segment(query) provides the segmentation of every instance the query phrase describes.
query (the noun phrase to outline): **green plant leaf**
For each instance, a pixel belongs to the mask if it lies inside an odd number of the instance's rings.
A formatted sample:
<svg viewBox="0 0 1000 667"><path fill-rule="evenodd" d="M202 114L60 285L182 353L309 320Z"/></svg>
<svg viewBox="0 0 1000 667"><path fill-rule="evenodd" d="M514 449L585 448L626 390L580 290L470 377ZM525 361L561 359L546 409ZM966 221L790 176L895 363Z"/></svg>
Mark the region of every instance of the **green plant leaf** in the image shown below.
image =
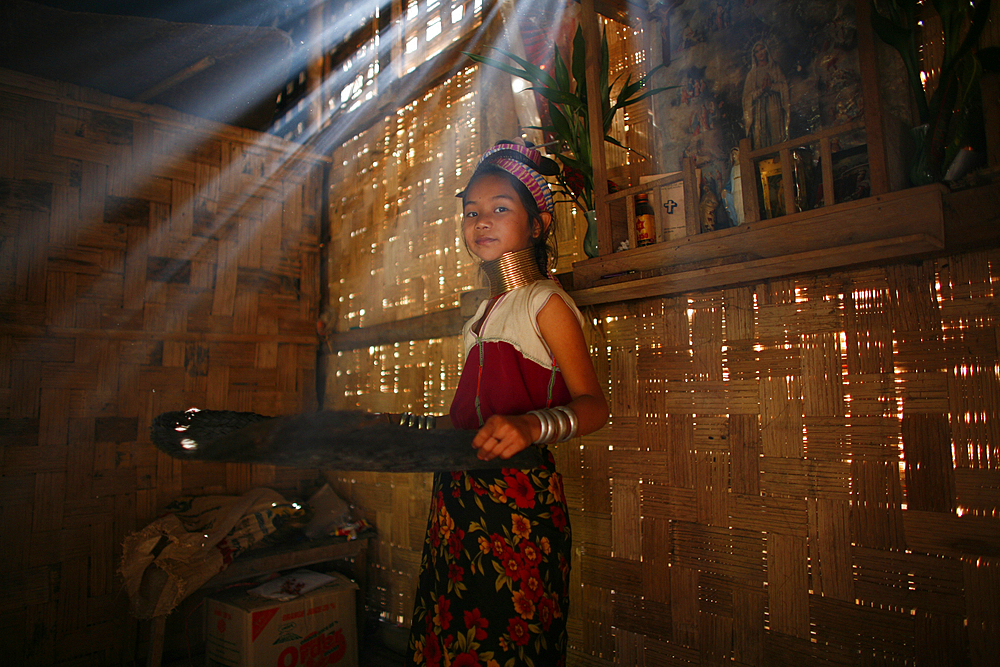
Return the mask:
<svg viewBox="0 0 1000 667"><path fill-rule="evenodd" d="M538 83L545 86L554 88L558 87L557 83L550 74L538 66L512 53L496 49L497 50L518 64L522 66L527 73L531 74Z"/></svg>
<svg viewBox="0 0 1000 667"><path fill-rule="evenodd" d="M580 102L577 97L569 93L560 90L538 86L533 86L529 88L546 99L557 104L561 104L575 109L580 106Z"/></svg>
<svg viewBox="0 0 1000 667"><path fill-rule="evenodd" d="M605 141L626 150L632 152L639 154L638 152L631 149L626 146L610 135L605 135Z"/></svg>
<svg viewBox="0 0 1000 667"><path fill-rule="evenodd" d="M523 69L517 69L508 63L484 56L467 52L462 52L474 61L489 65L535 84L548 87L556 87L554 79L546 72L539 67L509 52L499 49L493 49L521 66Z"/></svg>
<svg viewBox="0 0 1000 667"><path fill-rule="evenodd" d="M645 91L628 101L628 105L631 105L663 92L679 88L676 84L672 86L668 86L651 89Z"/></svg>
<svg viewBox="0 0 1000 667"><path fill-rule="evenodd" d="M567 138L573 137L575 133L572 128L571 122L559 108L554 105L550 105L549 109L551 122L553 127L553 132L563 143L567 143Z"/></svg>
<svg viewBox="0 0 1000 667"><path fill-rule="evenodd" d="M563 191L585 211L593 209L594 197L593 154L594 148L591 144L586 76L586 46L582 26L578 26L573 42L573 53L567 61L557 48L554 55L554 67L551 75L532 63L500 49L494 49L512 62L466 53L473 61L491 66L530 82L530 89L548 102L550 124L531 128L555 135L559 144L548 152L565 167L556 177ZM634 104L676 86L647 89L646 85L650 75L662 65L633 82L631 73L626 76L624 85L613 100L610 95L609 74L609 52L607 34L604 30L601 36L600 62L598 82L604 135L608 134L617 110ZM567 168L579 173L582 183L574 179L572 188L565 176ZM631 150L612 137L605 136L605 140L626 150ZM615 79L615 87L621 76Z"/></svg>
<svg viewBox="0 0 1000 667"><path fill-rule="evenodd" d="M572 91L572 87L568 70L559 52L558 48L555 48L553 57L554 63L554 70L553 74L559 90L565 92L568 96Z"/></svg>
<svg viewBox="0 0 1000 667"><path fill-rule="evenodd" d="M576 81L577 89L577 95L583 102L586 107L586 81L585 58L585 44L582 27L578 26L573 40L572 67L573 76Z"/></svg>
<svg viewBox="0 0 1000 667"><path fill-rule="evenodd" d="M516 77L524 79L536 85L545 85L537 80L524 70L518 69L507 63L490 58L470 53L466 53L473 61L487 65L505 72Z"/></svg>
<svg viewBox="0 0 1000 667"><path fill-rule="evenodd" d="M589 162L585 162L575 159L572 157L560 154L560 159L563 163L573 167L579 170L585 174L592 173L592 167Z"/></svg>

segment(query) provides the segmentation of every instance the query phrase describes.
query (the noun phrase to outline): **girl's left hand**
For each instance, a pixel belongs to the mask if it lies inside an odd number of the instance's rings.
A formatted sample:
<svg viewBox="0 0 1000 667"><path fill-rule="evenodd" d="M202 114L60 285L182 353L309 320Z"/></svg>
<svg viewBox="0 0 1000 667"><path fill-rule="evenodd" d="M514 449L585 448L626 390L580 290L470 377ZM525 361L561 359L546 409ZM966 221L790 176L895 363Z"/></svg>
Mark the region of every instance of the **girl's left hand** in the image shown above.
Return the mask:
<svg viewBox="0 0 1000 667"><path fill-rule="evenodd" d="M497 457L508 459L529 446L536 438L533 434L533 429L538 423L536 417L525 415L508 416L492 415L479 430L473 440L473 447L478 450L477 457L481 460L491 460Z"/></svg>

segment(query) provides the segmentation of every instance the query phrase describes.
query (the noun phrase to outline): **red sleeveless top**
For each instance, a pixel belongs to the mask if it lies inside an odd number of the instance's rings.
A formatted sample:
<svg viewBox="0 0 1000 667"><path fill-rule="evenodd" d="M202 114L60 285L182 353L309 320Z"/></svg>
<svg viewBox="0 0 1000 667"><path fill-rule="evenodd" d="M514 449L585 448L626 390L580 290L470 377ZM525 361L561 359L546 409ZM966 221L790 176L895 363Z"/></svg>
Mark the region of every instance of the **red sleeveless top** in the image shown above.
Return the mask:
<svg viewBox="0 0 1000 667"><path fill-rule="evenodd" d="M462 373L450 411L453 424L456 428L477 429L492 415L515 415L538 409L569 403L572 399L561 374L537 327L537 314L554 294L562 297L582 321L582 316L567 294L552 280L541 280L529 286L513 290L492 299L495 303L483 322L478 335L474 331L474 325L481 320L489 302L484 302L463 330L466 355Z"/></svg>

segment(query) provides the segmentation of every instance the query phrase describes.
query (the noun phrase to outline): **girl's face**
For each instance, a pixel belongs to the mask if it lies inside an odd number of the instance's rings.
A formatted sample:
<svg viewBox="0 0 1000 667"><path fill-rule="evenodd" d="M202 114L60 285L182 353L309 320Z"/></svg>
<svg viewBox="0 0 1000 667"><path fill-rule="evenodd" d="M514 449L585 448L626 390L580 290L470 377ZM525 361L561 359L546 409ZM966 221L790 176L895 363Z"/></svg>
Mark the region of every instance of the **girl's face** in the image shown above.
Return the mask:
<svg viewBox="0 0 1000 667"><path fill-rule="evenodd" d="M511 183L502 176L491 174L480 177L466 190L463 217L463 237L470 252L483 261L493 260L508 252L522 250L531 246L534 239L542 233L542 225L548 225L551 220L550 213L541 213L541 223L535 221L533 225L528 213Z"/></svg>

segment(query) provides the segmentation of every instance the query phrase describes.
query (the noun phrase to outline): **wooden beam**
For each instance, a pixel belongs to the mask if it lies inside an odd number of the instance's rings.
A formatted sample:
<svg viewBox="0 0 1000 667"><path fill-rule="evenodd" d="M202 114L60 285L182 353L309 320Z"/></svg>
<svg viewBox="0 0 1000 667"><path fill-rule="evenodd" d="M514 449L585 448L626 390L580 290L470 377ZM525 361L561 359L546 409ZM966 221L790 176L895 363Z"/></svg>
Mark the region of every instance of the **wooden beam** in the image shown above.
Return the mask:
<svg viewBox="0 0 1000 667"><path fill-rule="evenodd" d="M879 82L879 72L874 33L871 23L871 0L856 0L855 7L857 19L858 49L859 65L861 70L862 92L864 103L864 117L868 150L870 182L872 196L889 192L888 160L883 122L884 115Z"/></svg>
<svg viewBox="0 0 1000 667"><path fill-rule="evenodd" d="M778 277L825 270L928 253L942 249L941 240L928 234L911 234L906 236L848 245L835 248L809 251L697 269L586 289L570 293L579 306L660 296L760 281Z"/></svg>
<svg viewBox="0 0 1000 667"><path fill-rule="evenodd" d="M607 170L604 147L603 114L602 105L599 95L591 93L588 97L589 130L591 145L595 207L597 219L599 254L610 254L613 250L613 233L608 202ZM581 5L582 11L580 20L586 45L585 76L588 91L600 91L601 36L594 0L582 0Z"/></svg>
<svg viewBox="0 0 1000 667"><path fill-rule="evenodd" d="M461 307L433 312L425 315L399 320L394 322L327 334L323 352L325 354L374 346L458 335L467 317L463 315Z"/></svg>
<svg viewBox="0 0 1000 667"><path fill-rule="evenodd" d="M932 251L959 234L955 228L946 236L944 205L945 188L934 183L927 186L818 209L675 240L575 263L573 297L580 303L608 302L731 284L817 270ZM998 186L956 196L953 206L955 225L973 225L972 219L997 216L986 203L999 190ZM975 223L974 237L982 239L990 232L990 222ZM894 252L892 244L898 241L900 247Z"/></svg>
<svg viewBox="0 0 1000 667"><path fill-rule="evenodd" d="M306 100L308 107L308 126L313 131L318 131L323 121L323 115L324 97L322 93L326 72L324 71L325 49L322 39L324 32L324 6L319 2L310 7L307 14L309 49L306 73Z"/></svg>

